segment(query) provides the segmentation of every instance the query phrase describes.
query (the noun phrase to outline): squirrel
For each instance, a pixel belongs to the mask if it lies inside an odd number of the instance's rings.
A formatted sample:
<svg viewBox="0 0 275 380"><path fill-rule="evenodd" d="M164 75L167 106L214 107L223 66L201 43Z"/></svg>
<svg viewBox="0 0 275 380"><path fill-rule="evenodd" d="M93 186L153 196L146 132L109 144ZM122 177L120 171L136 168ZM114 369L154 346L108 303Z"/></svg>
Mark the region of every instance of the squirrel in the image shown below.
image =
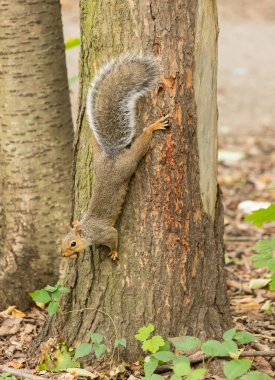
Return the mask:
<svg viewBox="0 0 275 380"><path fill-rule="evenodd" d="M78 254L86 248L94 244L107 246L110 250L111 260L118 260L118 233L114 225L119 214L127 192L129 182L139 163L148 150L152 136L154 131L166 129L168 124L169 115L164 116L144 129L139 136L135 137L136 130L135 109L137 100L154 87L159 81L159 69L156 59L150 56L140 56L136 54L126 54L115 59L104 66L95 77L88 91L86 107L89 125L93 133L93 161L95 177L95 183L87 212L80 221L74 221L73 226L67 225L67 233L62 242L61 255L65 257L76 258Z"/></svg>

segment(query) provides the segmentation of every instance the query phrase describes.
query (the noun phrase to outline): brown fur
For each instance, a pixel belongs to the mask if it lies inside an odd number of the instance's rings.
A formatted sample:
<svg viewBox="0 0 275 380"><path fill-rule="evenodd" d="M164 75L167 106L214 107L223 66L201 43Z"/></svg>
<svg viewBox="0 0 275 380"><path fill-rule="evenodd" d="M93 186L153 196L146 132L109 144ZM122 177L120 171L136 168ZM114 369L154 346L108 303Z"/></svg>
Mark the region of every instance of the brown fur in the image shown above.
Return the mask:
<svg viewBox="0 0 275 380"><path fill-rule="evenodd" d="M94 160L95 184L87 212L79 222L75 222L62 242L61 255L67 257L76 257L78 253L90 245L95 244L104 245L110 248L110 254L113 260L117 259L118 234L114 226L125 198L129 182L139 163L148 150L153 132L160 129L165 129L168 125L168 116L164 117L145 129L141 135L134 139L135 133L135 108L136 100L147 92L158 80L158 65L152 57L142 57L132 54L126 54L104 66L92 83L87 98L87 113L90 126L94 133L93 143L94 147Z"/></svg>

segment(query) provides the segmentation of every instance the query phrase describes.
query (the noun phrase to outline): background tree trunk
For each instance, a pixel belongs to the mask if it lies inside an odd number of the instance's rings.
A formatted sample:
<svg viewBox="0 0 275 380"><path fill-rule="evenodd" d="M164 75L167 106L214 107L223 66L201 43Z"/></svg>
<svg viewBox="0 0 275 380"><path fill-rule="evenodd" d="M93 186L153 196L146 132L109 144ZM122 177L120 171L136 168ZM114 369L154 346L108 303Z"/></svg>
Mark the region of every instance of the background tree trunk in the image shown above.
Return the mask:
<svg viewBox="0 0 275 380"><path fill-rule="evenodd" d="M217 190L217 115L216 92L217 44L217 18L215 0L170 1L95 1L81 0L82 41L80 103L74 157L75 163L74 216L77 220L85 211L91 194L92 170L91 134L84 116L87 88L92 75L108 57L132 49L140 51L152 51L161 63L161 85L145 101L140 102L138 111L139 131L162 114L170 112L172 121L171 131L154 135L151 149L139 167L130 185L130 189L120 218L117 224L119 229L119 261L116 265L107 257L106 250L102 248L80 255L76 262L68 262L66 274L67 285L72 287L72 292L65 300L63 306L67 310L95 308L68 314L55 320L44 329L43 336L53 334L56 328L71 343L78 343L89 339L89 332L94 331L101 332L109 343L115 339L115 333L110 318L99 311L103 311L114 319L118 337L127 337L126 360L135 360L139 353L134 334L140 327L151 322L155 324L157 332L166 337L193 334L201 337L220 336L223 330L229 326L230 320L223 265L223 215L220 194Z"/></svg>
<svg viewBox="0 0 275 380"><path fill-rule="evenodd" d="M1 74L0 78L1 136L1 178L2 196L0 247L0 310L8 305L15 304L20 308L26 308L30 301L28 292L54 282L58 275L60 238L70 211L71 170L72 150L72 125L66 71L60 7L59 0L2 0L0 7L0 54Z"/></svg>

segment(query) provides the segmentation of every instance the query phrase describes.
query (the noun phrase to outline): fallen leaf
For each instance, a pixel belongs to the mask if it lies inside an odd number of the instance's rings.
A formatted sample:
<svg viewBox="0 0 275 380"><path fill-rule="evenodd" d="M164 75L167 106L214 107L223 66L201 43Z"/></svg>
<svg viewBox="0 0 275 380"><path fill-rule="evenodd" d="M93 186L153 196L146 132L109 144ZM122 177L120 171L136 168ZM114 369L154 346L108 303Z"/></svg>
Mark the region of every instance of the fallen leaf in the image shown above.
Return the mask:
<svg viewBox="0 0 275 380"><path fill-rule="evenodd" d="M26 317L26 314L23 312L15 308L11 311L11 315L14 317L18 317L22 318Z"/></svg>
<svg viewBox="0 0 275 380"><path fill-rule="evenodd" d="M4 364L6 365L6 366L14 368L19 369L23 367L24 367L23 363L15 360L11 360L13 361L10 361Z"/></svg>

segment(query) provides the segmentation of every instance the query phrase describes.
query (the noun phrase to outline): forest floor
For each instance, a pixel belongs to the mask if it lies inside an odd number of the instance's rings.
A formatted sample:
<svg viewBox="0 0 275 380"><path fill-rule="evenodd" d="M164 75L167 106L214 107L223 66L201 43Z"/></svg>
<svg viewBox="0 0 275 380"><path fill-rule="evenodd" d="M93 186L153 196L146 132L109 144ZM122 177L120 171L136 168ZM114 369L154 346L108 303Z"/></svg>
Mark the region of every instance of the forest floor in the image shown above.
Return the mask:
<svg viewBox="0 0 275 380"><path fill-rule="evenodd" d="M265 269L254 269L251 257L254 253L252 248L258 240L270 238L274 232L274 224L266 223L259 229L243 220L252 204L244 201L275 203L275 109L274 105L275 93L275 51L274 47L275 33L275 0L218 0L220 25L219 72L218 96L220 119L220 143L219 180L223 193L223 200L225 211L225 236L227 283L233 320L236 327L250 332L257 336L257 342L249 344L249 349L257 351L275 350L275 320L271 308L275 309L275 292L270 291L265 287L252 289L251 280L267 278ZM0 369L6 366L18 371L22 370L32 374L27 376L23 374L17 376L18 379L31 378L46 378L70 380L76 378L71 374L50 374L43 371L33 371L39 357L27 357L27 350L43 324L46 316L45 312L35 307L26 312L17 311L13 306L4 311L0 311ZM65 37L75 37L79 35L78 12L75 0L62 0ZM275 358L257 356L253 362L253 367L275 377ZM77 75L77 54L70 50L67 57L69 76ZM72 89L72 105L75 120L77 84ZM216 374L211 379L223 379ZM131 380L137 379L132 373ZM88 367L91 372L95 369ZM127 377L122 373L121 378Z"/></svg>

